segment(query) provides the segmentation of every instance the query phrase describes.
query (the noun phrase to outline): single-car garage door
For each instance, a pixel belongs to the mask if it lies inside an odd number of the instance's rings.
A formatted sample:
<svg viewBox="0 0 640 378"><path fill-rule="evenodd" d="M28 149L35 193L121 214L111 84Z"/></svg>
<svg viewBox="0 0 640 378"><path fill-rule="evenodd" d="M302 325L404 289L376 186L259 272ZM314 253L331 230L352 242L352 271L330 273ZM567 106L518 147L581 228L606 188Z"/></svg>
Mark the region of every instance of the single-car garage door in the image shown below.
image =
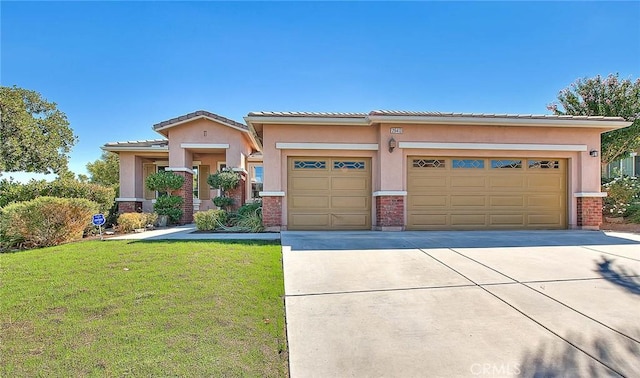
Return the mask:
<svg viewBox="0 0 640 378"><path fill-rule="evenodd" d="M371 228L371 160L367 158L290 157L288 161L288 228L292 230L367 230Z"/></svg>
<svg viewBox="0 0 640 378"><path fill-rule="evenodd" d="M564 159L517 158L466 158L409 156L408 165L407 229L416 230L483 229L562 229L567 227L566 168L568 162Z"/></svg>

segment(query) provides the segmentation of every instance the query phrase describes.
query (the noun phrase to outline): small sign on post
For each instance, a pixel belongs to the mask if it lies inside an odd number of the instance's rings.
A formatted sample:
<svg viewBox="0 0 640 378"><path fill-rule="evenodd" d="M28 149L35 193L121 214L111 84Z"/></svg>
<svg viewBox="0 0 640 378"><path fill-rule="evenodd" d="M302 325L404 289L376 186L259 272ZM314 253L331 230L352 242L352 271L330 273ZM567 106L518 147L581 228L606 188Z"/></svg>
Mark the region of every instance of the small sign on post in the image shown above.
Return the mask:
<svg viewBox="0 0 640 378"><path fill-rule="evenodd" d="M103 238L101 226L105 224L106 220L104 214L94 214L92 218L92 223L95 225L99 227L100 237L102 241L103 239Z"/></svg>

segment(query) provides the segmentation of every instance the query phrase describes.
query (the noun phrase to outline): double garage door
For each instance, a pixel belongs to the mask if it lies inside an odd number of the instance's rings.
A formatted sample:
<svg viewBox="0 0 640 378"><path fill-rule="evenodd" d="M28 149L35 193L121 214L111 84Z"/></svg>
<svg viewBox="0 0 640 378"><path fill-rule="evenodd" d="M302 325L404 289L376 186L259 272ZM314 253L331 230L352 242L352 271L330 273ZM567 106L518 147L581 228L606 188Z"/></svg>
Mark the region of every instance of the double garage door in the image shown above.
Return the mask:
<svg viewBox="0 0 640 378"><path fill-rule="evenodd" d="M567 227L566 169L567 161L562 159L516 158L472 158L426 157L413 156L408 158L407 229L420 230L477 229L562 229Z"/></svg>
<svg viewBox="0 0 640 378"><path fill-rule="evenodd" d="M406 200L407 230L499 229L563 229L567 227L567 161L563 159L517 158L496 158L490 157L467 158L409 156L407 163L407 196ZM371 230L372 204L371 177L371 158L313 157L290 157L288 161L288 228L292 230Z"/></svg>

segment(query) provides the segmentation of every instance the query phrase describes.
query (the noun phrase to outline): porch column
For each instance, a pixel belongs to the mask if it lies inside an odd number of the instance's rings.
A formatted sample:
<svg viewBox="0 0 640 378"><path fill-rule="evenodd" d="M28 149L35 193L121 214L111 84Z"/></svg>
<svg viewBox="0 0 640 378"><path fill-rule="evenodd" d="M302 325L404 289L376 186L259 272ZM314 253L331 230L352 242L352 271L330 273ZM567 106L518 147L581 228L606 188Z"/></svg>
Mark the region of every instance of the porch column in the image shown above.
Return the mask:
<svg viewBox="0 0 640 378"><path fill-rule="evenodd" d="M120 184L120 191L116 201L118 204L118 214L132 212L142 212L143 192L142 184L143 169L142 158L133 153L119 152L120 164L119 168Z"/></svg>

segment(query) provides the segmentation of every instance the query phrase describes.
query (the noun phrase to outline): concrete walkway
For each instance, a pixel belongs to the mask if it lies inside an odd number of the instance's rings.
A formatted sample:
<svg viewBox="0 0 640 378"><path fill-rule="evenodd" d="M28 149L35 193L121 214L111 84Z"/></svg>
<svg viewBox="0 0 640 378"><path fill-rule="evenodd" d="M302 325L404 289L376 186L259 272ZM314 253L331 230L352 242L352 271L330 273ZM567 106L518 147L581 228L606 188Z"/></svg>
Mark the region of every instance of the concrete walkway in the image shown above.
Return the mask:
<svg viewBox="0 0 640 378"><path fill-rule="evenodd" d="M280 233L193 233L197 230L194 224L165 228L147 231L140 233L133 233L116 236L105 240L280 240Z"/></svg>
<svg viewBox="0 0 640 378"><path fill-rule="evenodd" d="M292 377L339 377L400 376L405 377L500 376L639 376L640 369L640 238L630 234L606 234L599 232L568 231L542 232L358 233L282 233L290 372Z"/></svg>

